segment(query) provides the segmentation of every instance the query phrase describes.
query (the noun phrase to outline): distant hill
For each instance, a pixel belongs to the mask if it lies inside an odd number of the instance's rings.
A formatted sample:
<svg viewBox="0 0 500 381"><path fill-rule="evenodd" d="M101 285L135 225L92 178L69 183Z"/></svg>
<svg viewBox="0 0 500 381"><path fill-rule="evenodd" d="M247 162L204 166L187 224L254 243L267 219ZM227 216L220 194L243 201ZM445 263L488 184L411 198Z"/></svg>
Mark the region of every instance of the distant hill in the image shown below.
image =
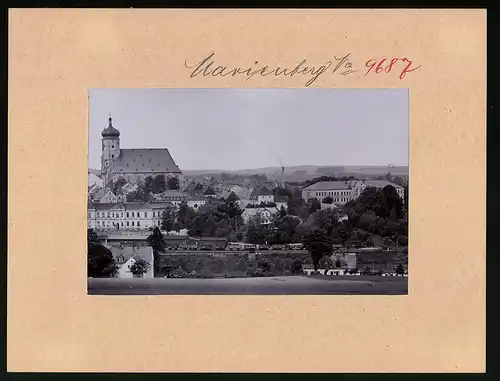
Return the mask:
<svg viewBox="0 0 500 381"><path fill-rule="evenodd" d="M303 166L295 166L285 167L285 180L289 182L298 182L321 176L344 176L367 177L386 175L389 171L392 176L397 176L408 177L409 173L409 166L403 166L324 166L307 165ZM233 175L241 175L248 176L258 174L264 175L271 180L278 180L281 175L281 167L266 167L262 168L235 170L222 170L218 169L208 170L183 170L184 174L190 176L210 176L225 173Z"/></svg>

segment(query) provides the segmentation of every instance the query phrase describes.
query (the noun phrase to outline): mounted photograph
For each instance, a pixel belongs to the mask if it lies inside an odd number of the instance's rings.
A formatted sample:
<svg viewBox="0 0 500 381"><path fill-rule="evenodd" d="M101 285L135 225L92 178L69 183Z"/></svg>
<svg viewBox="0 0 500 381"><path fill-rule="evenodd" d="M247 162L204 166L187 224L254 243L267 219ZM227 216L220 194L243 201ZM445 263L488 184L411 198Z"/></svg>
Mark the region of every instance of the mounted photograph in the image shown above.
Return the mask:
<svg viewBox="0 0 500 381"><path fill-rule="evenodd" d="M87 290L92 295L408 295L409 100L409 89L282 89L278 88L174 89L122 89L89 89L88 195L87 212Z"/></svg>

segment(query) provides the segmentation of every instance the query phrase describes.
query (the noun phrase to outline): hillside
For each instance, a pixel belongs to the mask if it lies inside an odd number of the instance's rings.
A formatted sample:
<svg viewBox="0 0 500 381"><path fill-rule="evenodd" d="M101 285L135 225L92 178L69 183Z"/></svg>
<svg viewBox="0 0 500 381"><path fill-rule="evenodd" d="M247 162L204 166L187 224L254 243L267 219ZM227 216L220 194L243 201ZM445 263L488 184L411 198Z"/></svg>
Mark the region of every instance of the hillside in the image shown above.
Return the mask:
<svg viewBox="0 0 500 381"><path fill-rule="evenodd" d="M408 166L323 166L306 165L304 166L295 166L285 167L285 181L292 182L301 182L315 177L324 176L353 176L360 178L385 175L389 172L394 176L401 176L406 177L410 174ZM258 174L264 175L271 180L278 180L281 175L281 167L267 167L263 168L236 170L183 170L184 174L188 176L207 176L216 175L224 172L230 174L248 176Z"/></svg>

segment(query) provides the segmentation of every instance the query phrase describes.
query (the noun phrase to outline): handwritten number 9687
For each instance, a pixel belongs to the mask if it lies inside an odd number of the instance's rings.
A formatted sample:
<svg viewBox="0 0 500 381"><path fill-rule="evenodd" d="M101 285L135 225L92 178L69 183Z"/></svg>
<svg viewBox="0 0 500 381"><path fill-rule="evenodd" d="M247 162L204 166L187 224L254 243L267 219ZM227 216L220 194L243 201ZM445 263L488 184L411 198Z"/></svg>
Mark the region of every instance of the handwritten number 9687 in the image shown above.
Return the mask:
<svg viewBox="0 0 500 381"><path fill-rule="evenodd" d="M389 62L387 58L377 59L371 59L367 61L365 65L368 69L364 76L366 76L370 73L379 74L383 72L388 74L392 69L397 70L401 69L399 77L400 81L404 78L407 73L417 70L421 66L412 67L413 62L409 60L405 57L406 58L392 58ZM402 67L401 63L404 65Z"/></svg>

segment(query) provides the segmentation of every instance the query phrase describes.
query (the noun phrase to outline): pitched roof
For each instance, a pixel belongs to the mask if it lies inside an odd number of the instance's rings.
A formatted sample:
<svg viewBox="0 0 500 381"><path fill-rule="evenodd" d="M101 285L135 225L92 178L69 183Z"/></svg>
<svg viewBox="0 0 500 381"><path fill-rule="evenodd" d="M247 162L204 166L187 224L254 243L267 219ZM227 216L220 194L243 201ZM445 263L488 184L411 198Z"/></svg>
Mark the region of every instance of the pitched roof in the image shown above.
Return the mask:
<svg viewBox="0 0 500 381"><path fill-rule="evenodd" d="M171 202L155 202L151 203L151 208L154 209L171 209L176 208L174 204Z"/></svg>
<svg viewBox="0 0 500 381"><path fill-rule="evenodd" d="M283 203L287 203L288 201L288 196L275 196L274 202L275 201L277 203L281 202Z"/></svg>
<svg viewBox="0 0 500 381"><path fill-rule="evenodd" d="M235 202L241 199L233 192L232 191L229 195L228 197L227 195L226 201L233 202Z"/></svg>
<svg viewBox="0 0 500 381"><path fill-rule="evenodd" d="M402 189L403 187L401 186L386 180L366 180L364 183L368 186L376 187L378 188L382 188L388 185L390 185L397 189L400 188Z"/></svg>
<svg viewBox="0 0 500 381"><path fill-rule="evenodd" d="M303 190L319 190L317 191L326 190L344 190L351 189L351 187L347 181L321 181L304 188Z"/></svg>
<svg viewBox="0 0 500 381"><path fill-rule="evenodd" d="M246 200L244 199L249 199L252 192L253 192L253 188L243 187L240 191L235 194L241 199Z"/></svg>
<svg viewBox="0 0 500 381"><path fill-rule="evenodd" d="M124 173L164 173L168 172L173 173L180 173L180 170L167 149L121 149L118 158L113 162L114 172L118 174L121 172Z"/></svg>
<svg viewBox="0 0 500 381"><path fill-rule="evenodd" d="M260 191L259 195L262 196L274 195L273 194L273 192L269 189L267 187L263 187Z"/></svg>
<svg viewBox="0 0 500 381"><path fill-rule="evenodd" d="M111 208L117 203L97 203L95 204L94 204L96 212L97 211L107 211L111 210Z"/></svg>
<svg viewBox="0 0 500 381"><path fill-rule="evenodd" d="M188 199L188 200L193 201L201 201L206 200L206 197L202 194L196 194L196 193L194 194L189 196Z"/></svg>
<svg viewBox="0 0 500 381"><path fill-rule="evenodd" d="M110 249L112 253L114 259L120 264L126 263L129 259L133 257L137 257L141 258L150 264L153 262L153 254L151 246L140 246L136 247L132 246L111 246Z"/></svg>

